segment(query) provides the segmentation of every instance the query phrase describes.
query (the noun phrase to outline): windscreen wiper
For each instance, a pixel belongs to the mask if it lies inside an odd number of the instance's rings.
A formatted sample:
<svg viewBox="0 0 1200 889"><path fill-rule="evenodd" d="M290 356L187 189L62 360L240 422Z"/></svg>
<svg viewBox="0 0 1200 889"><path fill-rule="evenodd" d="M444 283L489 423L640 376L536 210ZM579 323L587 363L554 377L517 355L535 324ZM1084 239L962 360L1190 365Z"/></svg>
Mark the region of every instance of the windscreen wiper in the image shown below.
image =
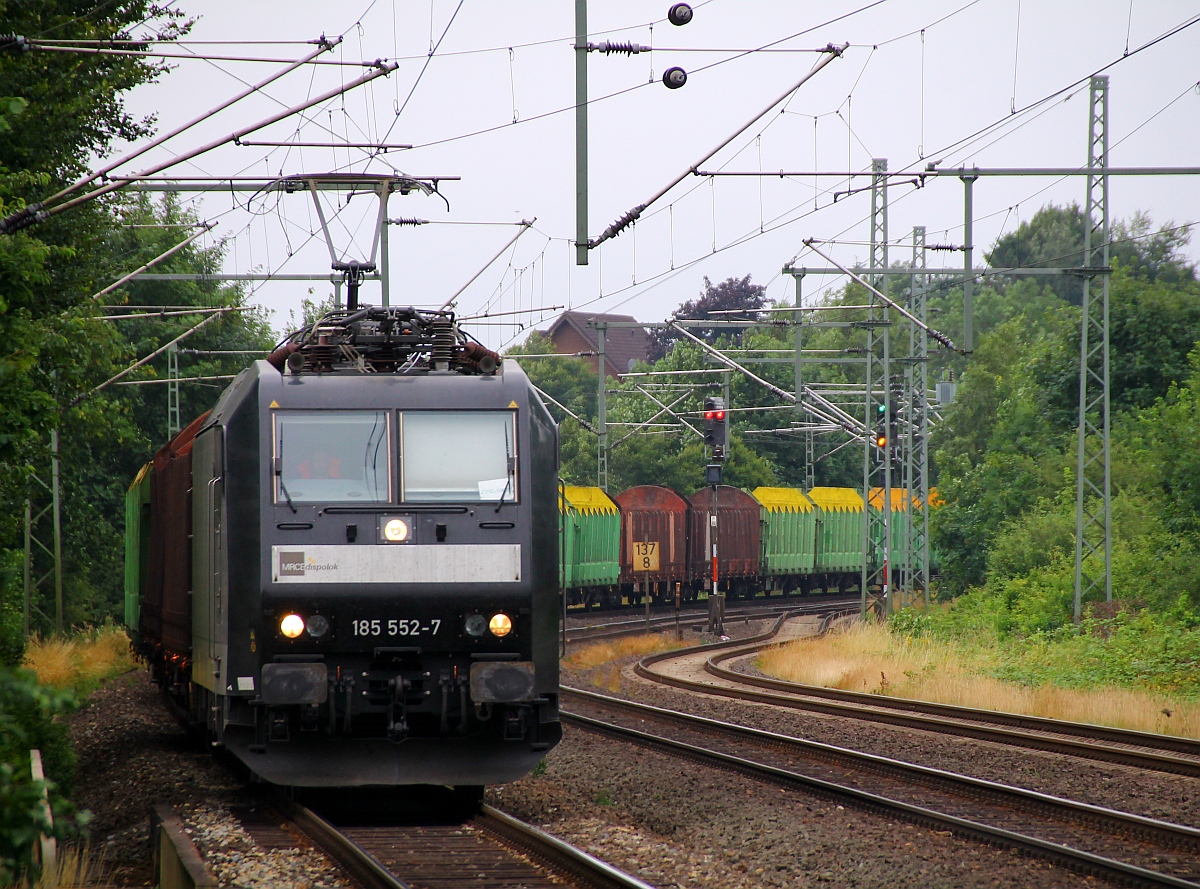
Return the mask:
<svg viewBox="0 0 1200 889"><path fill-rule="evenodd" d="M505 426L504 431L506 451L506 467L507 475L506 482L495 508L494 513L498 514L504 502L505 497L510 489L512 482L514 473L513 458L510 445L507 426Z"/></svg>
<svg viewBox="0 0 1200 889"><path fill-rule="evenodd" d="M287 488L282 476L282 456L275 459L274 471L279 482L280 488L284 495L287 505L295 515L298 511L294 506Z"/></svg>

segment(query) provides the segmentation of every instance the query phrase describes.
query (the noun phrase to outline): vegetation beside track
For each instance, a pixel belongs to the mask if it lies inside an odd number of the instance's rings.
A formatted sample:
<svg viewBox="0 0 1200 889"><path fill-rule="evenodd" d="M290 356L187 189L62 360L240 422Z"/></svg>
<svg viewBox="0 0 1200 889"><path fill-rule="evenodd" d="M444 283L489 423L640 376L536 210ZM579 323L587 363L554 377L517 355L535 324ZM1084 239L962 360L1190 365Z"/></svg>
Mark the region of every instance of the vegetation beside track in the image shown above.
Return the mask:
<svg viewBox="0 0 1200 889"><path fill-rule="evenodd" d="M684 647L687 643L675 639L673 635L662 633L650 633L643 635L629 636L611 640L601 640L582 644L563 659L563 664L568 667L584 671L592 671L591 684L615 693L621 689L621 671L626 659L633 657L642 657L660 652Z"/></svg>
<svg viewBox="0 0 1200 889"><path fill-rule="evenodd" d="M1006 635L999 629L1004 615L979 593L958 600L952 608L902 612L886 626L874 622L812 640L801 640L765 652L757 659L761 669L773 676L801 683L1131 729L1200 738L1200 704L1195 667L1200 650L1200 632L1146 611L1120 611L1114 617L1089 619L1080 633L1065 629L1022 636Z"/></svg>

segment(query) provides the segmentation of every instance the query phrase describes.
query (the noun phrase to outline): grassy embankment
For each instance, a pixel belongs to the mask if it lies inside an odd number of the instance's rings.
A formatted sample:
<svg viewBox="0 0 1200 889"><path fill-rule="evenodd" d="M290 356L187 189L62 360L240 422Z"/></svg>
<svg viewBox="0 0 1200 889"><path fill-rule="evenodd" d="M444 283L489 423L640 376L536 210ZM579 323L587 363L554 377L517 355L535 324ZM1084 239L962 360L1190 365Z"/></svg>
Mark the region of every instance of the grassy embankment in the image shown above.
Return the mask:
<svg viewBox="0 0 1200 889"><path fill-rule="evenodd" d="M1195 654L1200 650L1200 631L1147 614L1119 614L1113 619L1088 621L1081 634L1069 629L1021 637L1009 636L975 625L968 627L945 611L926 614L914 613L893 620L891 627L869 623L813 640L801 640L765 651L757 661L763 672L801 683L1168 734L1200 738L1200 675Z"/></svg>
<svg viewBox="0 0 1200 889"><path fill-rule="evenodd" d="M651 633L643 635L625 637L610 641L604 640L582 645L562 660L564 666L581 671L592 671L591 685L616 693L621 688L621 671L626 659L635 656L639 658L662 651L683 647L685 643L678 641L671 635Z"/></svg>
<svg viewBox="0 0 1200 889"><path fill-rule="evenodd" d="M83 696L94 689L100 682L134 668L129 641L124 628L112 624L95 629L86 629L70 637L32 638L26 649L23 666L34 672L41 684L60 689L69 689Z"/></svg>

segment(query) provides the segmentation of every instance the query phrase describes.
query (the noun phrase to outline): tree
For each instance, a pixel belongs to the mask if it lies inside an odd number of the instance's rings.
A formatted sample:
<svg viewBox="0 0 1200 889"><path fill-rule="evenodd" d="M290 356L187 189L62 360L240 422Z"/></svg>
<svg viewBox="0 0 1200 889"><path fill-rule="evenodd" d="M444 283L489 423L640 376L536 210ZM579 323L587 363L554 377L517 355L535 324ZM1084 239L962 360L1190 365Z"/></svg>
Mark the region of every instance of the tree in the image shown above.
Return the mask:
<svg viewBox="0 0 1200 889"><path fill-rule="evenodd" d="M704 288L699 298L682 303L675 313L675 317L693 320L709 319L718 320L757 320L760 316L760 311L767 303L764 286L752 284L750 274L740 279L730 278L714 286L706 275L704 279ZM680 337L675 330L658 329L651 333L649 353L652 362L664 357ZM736 342L745 328L691 328L688 332L714 345L719 337L725 336ZM735 311L741 316L713 315L719 311Z"/></svg>

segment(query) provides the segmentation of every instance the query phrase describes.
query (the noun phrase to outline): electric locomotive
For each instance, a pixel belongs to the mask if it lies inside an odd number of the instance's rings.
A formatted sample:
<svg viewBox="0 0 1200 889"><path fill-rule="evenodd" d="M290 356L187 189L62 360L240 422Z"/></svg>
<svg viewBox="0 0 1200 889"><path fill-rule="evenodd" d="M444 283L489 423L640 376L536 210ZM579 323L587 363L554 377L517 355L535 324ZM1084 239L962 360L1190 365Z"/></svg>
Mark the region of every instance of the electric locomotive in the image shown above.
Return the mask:
<svg viewBox="0 0 1200 889"><path fill-rule="evenodd" d="M176 436L130 489L131 620L158 680L207 729L214 744L226 747L266 782L296 786L443 784L474 786L514 780L529 772L562 735L558 714L557 571L557 428L518 364L501 358L461 333L451 313L368 307L330 312L237 376L210 413Z"/></svg>

